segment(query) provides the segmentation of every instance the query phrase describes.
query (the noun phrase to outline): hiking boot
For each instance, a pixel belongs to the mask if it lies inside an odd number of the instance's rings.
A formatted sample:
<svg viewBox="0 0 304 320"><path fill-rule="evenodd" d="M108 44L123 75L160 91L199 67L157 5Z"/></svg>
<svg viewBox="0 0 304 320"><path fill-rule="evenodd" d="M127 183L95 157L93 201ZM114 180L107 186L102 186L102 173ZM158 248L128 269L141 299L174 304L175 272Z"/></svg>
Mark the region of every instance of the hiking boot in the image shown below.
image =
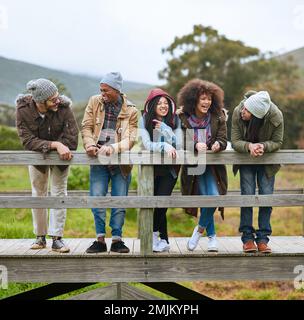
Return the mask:
<svg viewBox="0 0 304 320"><path fill-rule="evenodd" d="M271 253L271 249L265 242L261 242L257 244L258 250L261 253Z"/></svg>
<svg viewBox="0 0 304 320"><path fill-rule="evenodd" d="M153 232L153 251L156 251L158 245L160 241L159 238L159 233L157 232Z"/></svg>
<svg viewBox="0 0 304 320"><path fill-rule="evenodd" d="M70 250L65 244L62 239L61 237L53 237L52 250L53 251L55 251L61 253L68 253Z"/></svg>
<svg viewBox="0 0 304 320"><path fill-rule="evenodd" d="M158 252L162 252L169 251L170 247L170 246L166 240L165 239L161 239L158 244L156 248L155 247L155 251L153 247L153 251Z"/></svg>
<svg viewBox="0 0 304 320"><path fill-rule="evenodd" d="M208 252L218 252L218 245L216 237L216 235L214 235L209 237L208 238Z"/></svg>
<svg viewBox="0 0 304 320"><path fill-rule="evenodd" d="M46 237L44 236L37 236L35 242L31 245L30 249L37 250L41 249L46 248Z"/></svg>
<svg viewBox="0 0 304 320"><path fill-rule="evenodd" d="M257 248L253 240L251 240L247 241L247 242L243 244L243 252L248 253L250 253L257 252Z"/></svg>
<svg viewBox="0 0 304 320"><path fill-rule="evenodd" d="M105 242L95 241L94 241L92 245L86 250L86 253L97 253L106 252L107 250L107 246Z"/></svg>
<svg viewBox="0 0 304 320"><path fill-rule="evenodd" d="M110 251L114 252L123 253L129 253L129 248L125 246L124 242L121 240L113 242L112 242L111 246Z"/></svg>
<svg viewBox="0 0 304 320"><path fill-rule="evenodd" d="M197 246L202 235L198 230L198 226L197 225L194 229L193 233L187 244L187 248L189 251L193 251Z"/></svg>

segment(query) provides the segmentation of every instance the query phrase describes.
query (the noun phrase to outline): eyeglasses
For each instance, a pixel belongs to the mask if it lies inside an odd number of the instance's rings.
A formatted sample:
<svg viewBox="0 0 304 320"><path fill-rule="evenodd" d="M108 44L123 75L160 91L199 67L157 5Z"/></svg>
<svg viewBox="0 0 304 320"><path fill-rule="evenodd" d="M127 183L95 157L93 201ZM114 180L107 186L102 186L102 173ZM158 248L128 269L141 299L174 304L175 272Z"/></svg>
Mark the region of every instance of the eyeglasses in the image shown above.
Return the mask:
<svg viewBox="0 0 304 320"><path fill-rule="evenodd" d="M59 94L58 96L52 99L48 99L47 101L49 101L53 103L54 103L58 102L59 98Z"/></svg>

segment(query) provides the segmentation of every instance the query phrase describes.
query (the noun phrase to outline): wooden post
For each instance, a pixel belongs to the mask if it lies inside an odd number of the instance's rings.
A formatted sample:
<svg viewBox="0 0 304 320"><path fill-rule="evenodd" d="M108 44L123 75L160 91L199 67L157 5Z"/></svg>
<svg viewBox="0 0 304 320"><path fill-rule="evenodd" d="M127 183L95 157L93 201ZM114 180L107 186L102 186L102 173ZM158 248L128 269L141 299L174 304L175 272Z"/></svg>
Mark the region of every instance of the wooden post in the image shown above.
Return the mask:
<svg viewBox="0 0 304 320"><path fill-rule="evenodd" d="M152 244L153 222L153 209L142 208L139 210L138 221L139 230L140 246L140 252L142 255L151 254L152 252ZM138 172L138 196L153 196L154 192L154 172L153 165L139 165Z"/></svg>

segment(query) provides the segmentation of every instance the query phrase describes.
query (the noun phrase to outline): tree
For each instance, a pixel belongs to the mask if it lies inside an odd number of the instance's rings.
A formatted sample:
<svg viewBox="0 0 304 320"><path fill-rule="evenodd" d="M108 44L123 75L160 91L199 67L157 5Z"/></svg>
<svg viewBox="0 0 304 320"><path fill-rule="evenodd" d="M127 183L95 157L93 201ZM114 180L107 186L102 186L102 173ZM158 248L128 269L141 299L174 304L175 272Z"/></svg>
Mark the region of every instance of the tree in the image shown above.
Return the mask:
<svg viewBox="0 0 304 320"><path fill-rule="evenodd" d="M167 48L163 49L163 53L168 55L167 66L163 70L159 72L159 78L167 81L166 89L175 95L188 80L195 78L200 78L214 82L223 88L225 92L225 102L228 109L232 109L242 99L246 87L250 86L255 87L259 82L273 79L278 76L290 79L295 77L298 70L297 66L290 61L277 61L272 53L262 54L259 49L247 46L242 42L228 39L224 35L219 35L218 31L210 27L205 27L201 25L194 25L192 33L181 37L176 37L173 43Z"/></svg>
<svg viewBox="0 0 304 320"><path fill-rule="evenodd" d="M300 139L300 131L304 135L302 116L297 116L300 106L304 102L303 95L297 93L300 89L300 70L292 59L277 59L274 53L261 53L259 49L247 46L243 42L228 39L213 28L200 25L194 25L192 33L181 37L176 37L171 45L163 50L164 54L168 55L167 66L159 74L159 78L167 81L165 88L175 97L181 88L189 79L198 78L214 82L223 88L225 92L225 106L231 113L243 98L246 91L251 90L268 90L275 103L284 111L287 124L285 131L285 140L284 147L296 147L295 143ZM228 127L230 127L231 116L228 120ZM295 132L293 128L297 128Z"/></svg>

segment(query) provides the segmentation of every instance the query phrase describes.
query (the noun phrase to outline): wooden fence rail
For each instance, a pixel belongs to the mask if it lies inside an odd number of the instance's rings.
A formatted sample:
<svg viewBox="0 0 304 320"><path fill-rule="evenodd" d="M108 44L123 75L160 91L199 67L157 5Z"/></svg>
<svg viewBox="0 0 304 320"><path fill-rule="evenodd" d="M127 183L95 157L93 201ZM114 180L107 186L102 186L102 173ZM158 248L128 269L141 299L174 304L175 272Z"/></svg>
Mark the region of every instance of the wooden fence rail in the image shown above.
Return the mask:
<svg viewBox="0 0 304 320"><path fill-rule="evenodd" d="M73 159L69 162L60 160L56 151L42 156L41 153L25 151L0 151L0 166L27 165L85 165L116 164L131 164L139 165L137 196L117 197L92 197L85 195L69 195L65 197L33 197L26 195L13 194L8 195L1 193L0 198L0 208L127 208L139 208L139 230L141 254L146 255L152 253L153 208L162 207L174 208L197 207L245 207L252 206L259 207L268 206L283 207L304 206L303 188L283 193L276 193L272 195L260 195L246 196L231 193L225 196L183 196L175 194L169 197L153 196L153 165L168 164L169 159L165 155L153 154L146 152L128 152L110 157L104 156L93 158L88 157L85 152L73 152ZM248 154L242 154L231 151L226 151L216 154L209 152L203 156L207 164L300 164L304 165L304 150L283 150L275 153L266 154L258 158L253 158ZM180 151L174 164L184 164L186 159L188 164L198 164L198 158L184 151Z"/></svg>

